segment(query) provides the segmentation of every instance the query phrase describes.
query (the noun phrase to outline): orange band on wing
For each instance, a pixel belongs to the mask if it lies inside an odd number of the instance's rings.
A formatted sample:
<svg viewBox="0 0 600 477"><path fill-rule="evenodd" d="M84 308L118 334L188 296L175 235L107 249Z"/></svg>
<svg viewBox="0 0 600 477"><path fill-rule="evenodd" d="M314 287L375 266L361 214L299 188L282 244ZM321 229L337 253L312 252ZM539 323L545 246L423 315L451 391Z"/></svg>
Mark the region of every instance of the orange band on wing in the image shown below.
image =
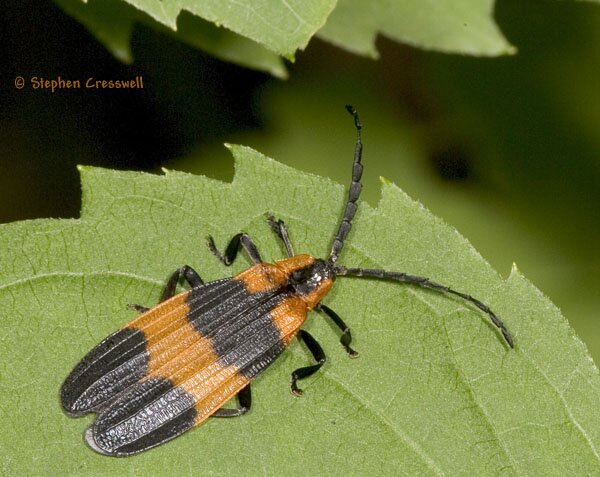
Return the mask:
<svg viewBox="0 0 600 477"><path fill-rule="evenodd" d="M214 354L210 347L210 340L198 333L188 319L189 307L186 300L190 292L186 291L175 296L144 313L127 325L128 328L137 328L143 332L146 342L146 350L149 356L148 369L148 375L157 375L171 379L176 386L185 379L184 375L177 379L183 365L191 360L187 358L191 349L195 350L197 358L207 353L213 355L206 359L214 361Z"/></svg>
<svg viewBox="0 0 600 477"><path fill-rule="evenodd" d="M237 372L236 368L232 367L221 368L221 372L213 378L212 385L207 387L200 382L193 386L186 389L196 400L195 408L196 412L195 426L201 423L220 408L250 382L250 379Z"/></svg>
<svg viewBox="0 0 600 477"><path fill-rule="evenodd" d="M125 327L143 331L146 342L146 349L149 355L148 372L147 378L157 376L169 379L172 384L185 390L195 400L196 416L194 425L200 424L249 383L250 379L238 373L234 366L223 366L211 346L211 340L198 332L188 320L189 307L186 301L190 292L183 292L140 315Z"/></svg>

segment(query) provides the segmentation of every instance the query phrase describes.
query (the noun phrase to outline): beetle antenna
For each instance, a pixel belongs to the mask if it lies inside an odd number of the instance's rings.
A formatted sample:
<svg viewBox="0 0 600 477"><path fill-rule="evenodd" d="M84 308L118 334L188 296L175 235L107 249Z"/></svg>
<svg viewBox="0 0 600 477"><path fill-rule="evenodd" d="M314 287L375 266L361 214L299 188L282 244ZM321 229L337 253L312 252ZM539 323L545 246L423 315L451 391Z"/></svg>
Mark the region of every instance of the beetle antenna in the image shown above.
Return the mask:
<svg viewBox="0 0 600 477"><path fill-rule="evenodd" d="M362 187L360 180L363 172L363 167L361 163L362 153L361 130L362 127L357 113L352 105L346 105L346 109L353 117L357 133L352 174L352 181L348 193L348 198L343 217L336 235L333 242L329 262L335 263L343 247L344 241L352 226L352 221L355 215L357 208L357 201L360 195Z"/></svg>
<svg viewBox="0 0 600 477"><path fill-rule="evenodd" d="M488 315L491 321L500 331L510 347L514 348L513 338L507 327L499 317L485 304L472 296L452 289L448 287L431 281L425 277L415 276L400 272L390 272L378 269L371 269L335 267L335 272L337 276L346 276L369 277L395 281L412 284L420 287L451 295L457 296L471 303Z"/></svg>

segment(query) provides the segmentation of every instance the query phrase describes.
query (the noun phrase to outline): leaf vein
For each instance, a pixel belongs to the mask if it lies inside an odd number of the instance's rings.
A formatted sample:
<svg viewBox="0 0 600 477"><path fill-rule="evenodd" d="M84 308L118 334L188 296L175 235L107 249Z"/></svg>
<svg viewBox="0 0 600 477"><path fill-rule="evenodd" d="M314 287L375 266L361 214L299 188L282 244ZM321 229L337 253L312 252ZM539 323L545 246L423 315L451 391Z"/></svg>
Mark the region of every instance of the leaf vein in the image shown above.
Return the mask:
<svg viewBox="0 0 600 477"><path fill-rule="evenodd" d="M1 285L0 286L0 291L5 289L24 284L30 284L35 281L42 280L47 278L62 277L82 278L88 276L113 276L124 277L159 285L165 283L162 281L126 272L111 271L109 272L61 272L43 273L14 281Z"/></svg>

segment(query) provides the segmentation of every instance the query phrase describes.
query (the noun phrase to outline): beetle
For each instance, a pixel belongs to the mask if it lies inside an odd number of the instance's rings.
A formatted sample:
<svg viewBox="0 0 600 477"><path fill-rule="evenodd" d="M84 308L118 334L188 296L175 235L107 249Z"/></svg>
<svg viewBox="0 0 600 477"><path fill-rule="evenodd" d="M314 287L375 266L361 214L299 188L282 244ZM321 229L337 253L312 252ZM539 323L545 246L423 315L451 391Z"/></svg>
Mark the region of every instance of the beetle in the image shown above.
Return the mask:
<svg viewBox="0 0 600 477"><path fill-rule="evenodd" d="M212 237L208 237L208 248L225 265L231 265L242 248L255 264L233 277L204 283L199 274L187 265L176 270L168 280L159 304L152 308L130 305L141 313L90 351L75 367L63 383L60 393L62 407L68 415L76 417L92 412L97 414L95 421L86 431L85 440L92 449L108 456L125 456L145 451L168 441L203 422L209 417L232 417L244 415L251 407L251 380L270 366L296 336L309 349L316 363L292 372L290 388L294 395L303 394L296 381L312 376L323 366L327 358L320 345L302 326L309 311L316 310L327 316L341 331L340 342L350 357L358 355L351 347L351 331L332 309L321 303L338 277L361 277L400 282L458 297L485 313L503 336L509 347L513 348L513 337L503 322L486 304L476 298L425 278L401 272L347 267L336 264L352 224L361 190L362 162L361 122L354 108L346 106L353 118L357 134L351 180L344 212L327 259L319 259L307 254L295 254L284 222L268 215L268 223L285 247L288 257L271 264L263 262L257 248L247 233L240 233L232 237L223 254L218 250ZM238 400L238 408L223 408L224 403L236 395ZM183 279L192 287L178 294L175 289Z"/></svg>

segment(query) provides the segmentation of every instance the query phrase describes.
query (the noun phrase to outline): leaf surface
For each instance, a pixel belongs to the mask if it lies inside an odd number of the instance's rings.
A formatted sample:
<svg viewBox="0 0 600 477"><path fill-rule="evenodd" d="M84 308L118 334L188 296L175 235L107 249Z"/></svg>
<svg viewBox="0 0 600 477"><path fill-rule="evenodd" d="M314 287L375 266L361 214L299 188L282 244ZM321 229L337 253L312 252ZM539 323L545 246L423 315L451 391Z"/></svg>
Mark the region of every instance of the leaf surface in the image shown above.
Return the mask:
<svg viewBox="0 0 600 477"><path fill-rule="evenodd" d="M448 2L413 0L392 1L388 0L377 0L369 2L358 0L339 0L336 8L329 18L325 26L319 33L320 37L353 52L373 57L378 57L375 42L378 32L392 39L426 49L448 52L487 56L494 56L515 53L514 49L503 36L493 18L494 0L455 0Z"/></svg>
<svg viewBox="0 0 600 477"><path fill-rule="evenodd" d="M336 0L204 0L90 0L82 2L91 7L86 14L87 21L94 23L96 15L104 10L114 10L115 14L122 13L123 5L128 4L160 24L174 31L178 30L178 17L183 12L188 12L219 27L223 27L253 41L282 56L292 59L297 49L304 49L313 35L323 26L328 16L336 4ZM84 11L77 4L79 0L56 0L61 5L68 4L70 9ZM103 22L95 26L101 30L107 27Z"/></svg>
<svg viewBox="0 0 600 477"><path fill-rule="evenodd" d="M83 206L80 219L27 221L0 226L0 419L1 472L8 475L190 475L290 475L592 475L599 469L600 419L600 381L597 368L558 310L514 268L507 280L499 276L459 234L391 184L385 182L377 209L362 204L340 262L349 266L382 267L424 275L482 299L502 316L515 336L516 350L509 350L482 314L456 300L423 290L371 280L340 278L326 302L350 324L360 358L348 360L332 327L312 313L306 325L323 346L329 358L321 373L303 383L306 395L297 399L288 392L290 371L311 361L297 342L255 383L253 409L246 417L228 420L211 420L170 443L133 458L113 459L95 454L83 444L82 433L91 418L71 419L61 413L57 395L62 381L82 356L100 339L135 316L126 303L154 304L169 273L185 263L194 267L206 281L237 273L248 265L243 258L227 270L206 249L203 237L212 233L220 247L238 230L250 232L266 260L281 258L282 248L265 224L264 214L267 210L287 221L296 250L324 257L342 209L344 188L330 180L294 171L246 147L232 146L237 170L232 184L170 171L163 176L82 167Z"/></svg>
<svg viewBox="0 0 600 477"><path fill-rule="evenodd" d="M492 17L493 0L457 0L447 4L409 0L398 2L383 0L360 2L356 0L320 0L243 1L147 0L54 0L63 10L78 20L121 61L132 62L130 45L131 33L136 22L140 22L176 36L180 40L224 60L267 72L282 79L287 74L280 55L293 60L296 51L305 48L313 35L318 32L320 37L355 53L376 57L375 39L379 32L393 39L427 49L479 55L499 55L513 52L514 48L504 39Z"/></svg>
<svg viewBox="0 0 600 477"><path fill-rule="evenodd" d="M167 34L175 36L178 40L204 51L220 59L258 70L265 71L276 77L283 78L287 77L287 71L280 56L262 45L236 33L185 12L179 16L176 30L160 24L147 15L119 0L95 0L84 3L80 0L54 0L64 11L78 20L117 58L129 64L134 60L130 44L132 32L136 23L146 24Z"/></svg>

